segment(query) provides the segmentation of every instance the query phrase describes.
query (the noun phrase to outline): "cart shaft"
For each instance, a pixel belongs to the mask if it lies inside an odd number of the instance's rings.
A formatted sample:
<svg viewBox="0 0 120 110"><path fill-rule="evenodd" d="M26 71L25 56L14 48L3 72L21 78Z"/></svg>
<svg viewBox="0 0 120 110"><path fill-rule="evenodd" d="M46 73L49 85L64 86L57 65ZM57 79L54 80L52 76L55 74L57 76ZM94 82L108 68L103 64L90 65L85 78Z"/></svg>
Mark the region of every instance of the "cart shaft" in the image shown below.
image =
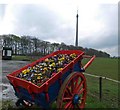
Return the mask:
<svg viewBox="0 0 120 110"><path fill-rule="evenodd" d="M88 68L86 67L89 67L91 63L92 63L96 56L94 55L83 68L84 68L84 70ZM86 57L84 58L88 58L90 57Z"/></svg>

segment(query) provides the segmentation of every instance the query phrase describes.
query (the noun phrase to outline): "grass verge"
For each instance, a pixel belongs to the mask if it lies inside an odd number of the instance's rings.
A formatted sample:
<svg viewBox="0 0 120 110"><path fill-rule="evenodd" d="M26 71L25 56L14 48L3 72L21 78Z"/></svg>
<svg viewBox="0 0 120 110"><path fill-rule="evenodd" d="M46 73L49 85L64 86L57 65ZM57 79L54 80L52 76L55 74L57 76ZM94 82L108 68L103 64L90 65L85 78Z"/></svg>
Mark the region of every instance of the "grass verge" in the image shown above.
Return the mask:
<svg viewBox="0 0 120 110"><path fill-rule="evenodd" d="M17 56L12 56L12 60L27 61L28 61L32 62L35 61L40 58L42 57L40 56L21 56L15 55Z"/></svg>
<svg viewBox="0 0 120 110"><path fill-rule="evenodd" d="M88 90L87 98L88 96L87 105L88 103L87 107L89 108L93 107L92 108L96 107L94 108L98 107L99 108L118 108L118 103L120 103L120 101L118 95L118 83L113 82L105 79L102 79L102 99L100 103L99 96L99 80L100 79L89 76L86 76L87 82L87 92ZM101 105L102 104L104 105Z"/></svg>
<svg viewBox="0 0 120 110"><path fill-rule="evenodd" d="M116 58L117 59L113 58L95 58L95 59L92 63L86 70L86 72L94 75L102 76L110 78L117 80L118 80L118 59ZM84 59L83 61L83 65L84 64L88 62L88 59Z"/></svg>

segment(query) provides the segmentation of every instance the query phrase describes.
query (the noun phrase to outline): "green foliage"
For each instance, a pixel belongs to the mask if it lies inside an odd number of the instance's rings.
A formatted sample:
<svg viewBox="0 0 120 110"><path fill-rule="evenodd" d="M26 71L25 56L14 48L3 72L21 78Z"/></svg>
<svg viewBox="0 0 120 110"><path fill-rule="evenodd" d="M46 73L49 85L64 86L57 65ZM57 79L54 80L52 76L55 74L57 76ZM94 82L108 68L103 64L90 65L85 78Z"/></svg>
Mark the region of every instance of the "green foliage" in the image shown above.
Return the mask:
<svg viewBox="0 0 120 110"><path fill-rule="evenodd" d="M57 43L52 43L45 41L43 41L37 38L38 37L26 36L18 36L11 34L7 35L1 35L2 41L3 41L2 43L3 47L12 47L13 51L13 54L16 55L23 55L34 54L32 55L40 53L43 55L45 55L53 52L57 50L81 50L85 52L86 54L91 55L95 55L99 57L110 57L110 55L105 52L99 51L94 49L88 48L84 48L80 46L77 47L72 45L66 45L66 44L62 42L61 44Z"/></svg>
<svg viewBox="0 0 120 110"><path fill-rule="evenodd" d="M98 57L106 57L106 58L111 56L108 54L108 53L100 51L94 49L88 48L90 49L86 48L85 49L85 53L88 55L96 55Z"/></svg>
<svg viewBox="0 0 120 110"><path fill-rule="evenodd" d="M7 100L5 101L0 102L2 103L2 105L1 110L7 110L11 109L12 110L13 108L13 102L11 100Z"/></svg>

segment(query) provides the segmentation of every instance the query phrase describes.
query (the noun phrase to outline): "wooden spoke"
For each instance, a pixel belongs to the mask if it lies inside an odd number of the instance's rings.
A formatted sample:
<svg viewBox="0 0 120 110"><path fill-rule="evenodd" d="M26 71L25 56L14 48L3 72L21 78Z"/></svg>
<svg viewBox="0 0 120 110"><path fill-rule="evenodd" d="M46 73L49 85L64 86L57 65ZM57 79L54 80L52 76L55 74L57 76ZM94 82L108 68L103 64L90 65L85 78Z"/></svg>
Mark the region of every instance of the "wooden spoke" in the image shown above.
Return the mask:
<svg viewBox="0 0 120 110"><path fill-rule="evenodd" d="M82 94L83 93L85 89L83 87L78 93L78 94Z"/></svg>
<svg viewBox="0 0 120 110"><path fill-rule="evenodd" d="M77 77L77 79L75 81L75 87L77 87L79 83L79 77Z"/></svg>
<svg viewBox="0 0 120 110"><path fill-rule="evenodd" d="M67 97L63 98L63 101L68 101L72 100L72 97Z"/></svg>
<svg viewBox="0 0 120 110"><path fill-rule="evenodd" d="M72 105L72 101L71 101L67 103L64 108L67 109Z"/></svg>
<svg viewBox="0 0 120 110"><path fill-rule="evenodd" d="M69 87L66 87L66 91L65 92L69 94L71 97L72 95L72 94Z"/></svg>
<svg viewBox="0 0 120 110"><path fill-rule="evenodd" d="M64 108L66 110L71 108L75 109L73 108L77 108L79 109L84 108L85 104L86 96L86 80L83 74L78 72L74 72L70 74L65 80L62 85L58 95L57 106L57 108L62 108L62 109Z"/></svg>
<svg viewBox="0 0 120 110"><path fill-rule="evenodd" d="M76 92L74 93L78 93L84 82L85 81L81 81L79 85L76 87L74 91Z"/></svg>

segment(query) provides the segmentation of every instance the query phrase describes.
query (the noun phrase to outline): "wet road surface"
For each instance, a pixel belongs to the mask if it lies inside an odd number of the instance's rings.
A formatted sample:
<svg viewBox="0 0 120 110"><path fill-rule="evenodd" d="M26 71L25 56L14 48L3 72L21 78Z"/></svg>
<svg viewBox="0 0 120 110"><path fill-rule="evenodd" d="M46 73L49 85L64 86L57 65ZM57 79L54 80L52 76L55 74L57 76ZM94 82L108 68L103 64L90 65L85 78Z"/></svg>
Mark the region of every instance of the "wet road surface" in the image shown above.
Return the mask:
<svg viewBox="0 0 120 110"><path fill-rule="evenodd" d="M6 76L7 75L17 70L30 63L29 61L19 61L7 60L3 60L1 61L2 63L2 73L0 77L1 80L2 78L2 82L0 83L0 87L2 87L2 89L0 89L0 100L9 100L7 99L11 100L16 101L17 97L14 95L14 91L13 88L9 83L9 81Z"/></svg>

